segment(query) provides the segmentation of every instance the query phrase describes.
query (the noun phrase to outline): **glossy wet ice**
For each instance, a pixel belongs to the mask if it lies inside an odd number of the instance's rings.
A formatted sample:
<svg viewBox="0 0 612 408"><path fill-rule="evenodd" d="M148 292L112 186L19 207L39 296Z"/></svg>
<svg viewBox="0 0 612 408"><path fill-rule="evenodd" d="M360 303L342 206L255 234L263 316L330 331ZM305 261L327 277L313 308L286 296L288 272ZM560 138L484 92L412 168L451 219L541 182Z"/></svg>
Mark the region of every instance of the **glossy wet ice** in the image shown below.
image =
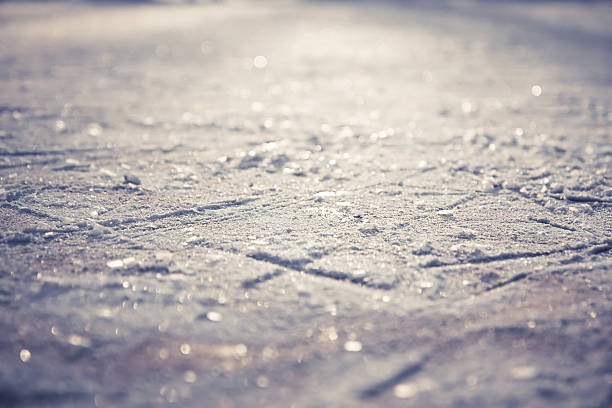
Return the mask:
<svg viewBox="0 0 612 408"><path fill-rule="evenodd" d="M610 5L557 4L402 7L318 3L227 2L188 6L111 6L7 3L0 6L0 196L0 361L0 405L12 406L294 406L606 406L610 401L610 202L610 30L603 22Z"/></svg>

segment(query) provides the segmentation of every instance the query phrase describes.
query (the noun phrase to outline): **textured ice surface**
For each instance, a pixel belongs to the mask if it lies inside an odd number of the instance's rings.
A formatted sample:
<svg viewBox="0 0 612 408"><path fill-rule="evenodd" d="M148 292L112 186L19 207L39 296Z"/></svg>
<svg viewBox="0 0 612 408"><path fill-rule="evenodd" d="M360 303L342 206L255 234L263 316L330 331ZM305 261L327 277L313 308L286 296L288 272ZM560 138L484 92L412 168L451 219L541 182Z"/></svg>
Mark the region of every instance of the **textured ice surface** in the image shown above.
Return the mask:
<svg viewBox="0 0 612 408"><path fill-rule="evenodd" d="M234 2L168 6L19 3L0 4L0 406L284 406L458 406L609 406L612 380L610 284L611 213L610 156L612 35L607 24L612 11L608 4L437 4L429 7L308 2Z"/></svg>

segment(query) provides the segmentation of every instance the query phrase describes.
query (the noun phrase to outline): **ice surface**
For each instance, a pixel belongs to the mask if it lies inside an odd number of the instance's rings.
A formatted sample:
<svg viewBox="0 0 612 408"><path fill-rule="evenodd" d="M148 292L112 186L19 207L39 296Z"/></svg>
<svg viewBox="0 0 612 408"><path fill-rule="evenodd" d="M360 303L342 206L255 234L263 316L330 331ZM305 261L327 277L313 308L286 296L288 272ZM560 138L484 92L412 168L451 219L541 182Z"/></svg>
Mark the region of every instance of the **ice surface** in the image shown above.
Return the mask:
<svg viewBox="0 0 612 408"><path fill-rule="evenodd" d="M170 5L5 2L0 12L0 406L284 406L306 407L383 406L519 406L602 407L610 405L612 316L609 301L612 240L610 166L611 77L610 4L570 2L446 2L373 4L365 2L225 2Z"/></svg>

